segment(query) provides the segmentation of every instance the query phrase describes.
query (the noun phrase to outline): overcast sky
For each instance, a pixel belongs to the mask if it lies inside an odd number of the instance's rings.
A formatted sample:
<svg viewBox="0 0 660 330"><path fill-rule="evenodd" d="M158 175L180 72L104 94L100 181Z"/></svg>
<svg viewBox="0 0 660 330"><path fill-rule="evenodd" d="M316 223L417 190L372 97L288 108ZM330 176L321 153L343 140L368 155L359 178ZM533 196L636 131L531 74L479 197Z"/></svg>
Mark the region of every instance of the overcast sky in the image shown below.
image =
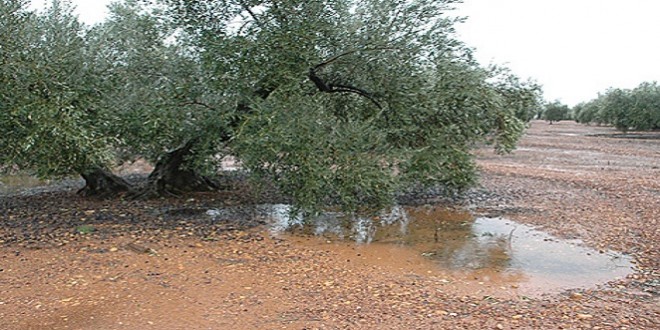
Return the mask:
<svg viewBox="0 0 660 330"><path fill-rule="evenodd" d="M88 24L92 24L103 20L108 13L106 6L112 1L110 0L72 0L71 2L77 7L77 11L81 20ZM46 4L52 2L49 0L31 0L32 6L39 9L44 8Z"/></svg>
<svg viewBox="0 0 660 330"><path fill-rule="evenodd" d="M469 17L467 23L457 26L462 40L476 49L476 56L482 64L496 63L508 66L518 75L524 78L532 78L544 86L545 97L548 101L557 99L571 106L582 101L588 101L609 87L632 88L644 81L660 81L660 44L657 40L660 33L660 0L465 0L454 14ZM102 20L107 13L106 6L111 0L74 0L81 20L89 24ZM42 7L45 0L31 0L36 7Z"/></svg>
<svg viewBox="0 0 660 330"><path fill-rule="evenodd" d="M544 86L545 97L549 100L559 99L570 105L595 98L597 94L610 87L633 88L643 81L660 81L660 9L660 0L465 0L459 11L462 15L469 16L468 22L458 28L462 40L477 49L477 57L482 64L495 63L506 63L518 75L535 79Z"/></svg>

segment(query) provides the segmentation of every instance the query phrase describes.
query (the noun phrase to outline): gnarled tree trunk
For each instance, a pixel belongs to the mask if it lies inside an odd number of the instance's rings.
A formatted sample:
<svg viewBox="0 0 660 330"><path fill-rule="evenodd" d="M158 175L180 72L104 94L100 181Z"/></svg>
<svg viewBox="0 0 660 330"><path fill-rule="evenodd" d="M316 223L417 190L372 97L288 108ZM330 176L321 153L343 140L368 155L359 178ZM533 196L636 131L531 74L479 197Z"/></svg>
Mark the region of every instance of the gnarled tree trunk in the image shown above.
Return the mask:
<svg viewBox="0 0 660 330"><path fill-rule="evenodd" d="M220 188L218 183L211 179L201 175L193 169L185 168L185 160L191 153L195 140L191 140L181 147L165 154L158 161L154 169L148 178L146 186L141 191L134 195L135 198L143 199L169 195L174 196L178 196L182 193L189 192L198 192L213 191Z"/></svg>
<svg viewBox="0 0 660 330"><path fill-rule="evenodd" d="M117 196L119 194L131 191L131 186L127 181L104 168L96 167L80 173L85 181L85 186L78 191L78 194L88 197L108 198Z"/></svg>

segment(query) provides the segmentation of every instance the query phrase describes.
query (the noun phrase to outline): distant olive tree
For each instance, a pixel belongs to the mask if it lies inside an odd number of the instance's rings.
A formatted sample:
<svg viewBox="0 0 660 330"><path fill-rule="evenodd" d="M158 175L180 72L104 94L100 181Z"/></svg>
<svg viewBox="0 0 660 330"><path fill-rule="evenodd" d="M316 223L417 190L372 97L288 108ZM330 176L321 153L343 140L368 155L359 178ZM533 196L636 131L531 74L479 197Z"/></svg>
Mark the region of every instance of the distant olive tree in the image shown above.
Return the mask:
<svg viewBox="0 0 660 330"><path fill-rule="evenodd" d="M633 105L630 109L631 113L631 128L637 130L649 130L660 129L660 85L656 82L644 82L634 89L632 90L631 95L633 101Z"/></svg>
<svg viewBox="0 0 660 330"><path fill-rule="evenodd" d="M551 124L558 121L571 119L570 114L571 114L571 110L567 105L563 104L559 101L555 101L550 103L545 104L543 109L542 118L547 121Z"/></svg>
<svg viewBox="0 0 660 330"><path fill-rule="evenodd" d="M584 102L577 105L572 109L572 116L575 121L579 123L586 124L594 124L601 125L604 121L600 118L601 114L600 111L602 106L602 102L594 101L588 102Z"/></svg>

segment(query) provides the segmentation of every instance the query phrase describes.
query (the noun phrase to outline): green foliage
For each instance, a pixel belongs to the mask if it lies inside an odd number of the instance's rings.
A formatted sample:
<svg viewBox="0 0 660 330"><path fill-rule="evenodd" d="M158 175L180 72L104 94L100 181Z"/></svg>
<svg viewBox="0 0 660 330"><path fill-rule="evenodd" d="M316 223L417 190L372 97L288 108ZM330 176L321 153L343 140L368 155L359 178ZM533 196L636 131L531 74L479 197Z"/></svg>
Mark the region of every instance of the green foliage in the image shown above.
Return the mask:
<svg viewBox="0 0 660 330"><path fill-rule="evenodd" d="M16 99L16 90L19 86L18 75L22 67L27 66L25 46L33 19L32 15L27 10L28 0L0 0L0 7L0 132L0 151L0 163L4 168L11 164L12 155L4 150L11 150L13 141L21 134L13 130L20 127L20 121L15 114L23 102Z"/></svg>
<svg viewBox="0 0 660 330"><path fill-rule="evenodd" d="M646 82L641 84L631 92L633 101L633 105L630 109L631 115L631 128L637 130L643 130L660 129L660 86L655 82Z"/></svg>
<svg viewBox="0 0 660 330"><path fill-rule="evenodd" d="M609 89L597 98L586 103L581 104L575 111L576 115L576 120L581 123L603 123L612 125L621 131L636 130L647 130L660 129L660 86L655 82L644 82L634 89L630 90L622 89Z"/></svg>
<svg viewBox="0 0 660 330"><path fill-rule="evenodd" d="M631 113L629 110L633 107L633 102L630 91L619 89L611 89L606 92L601 111L602 117L607 119L609 123L614 125L618 129L622 130L624 132L628 130L632 123Z"/></svg>
<svg viewBox="0 0 660 330"><path fill-rule="evenodd" d="M169 28L167 21L158 16L158 11L148 11L136 1L130 0L123 3L115 3L110 6L110 17L104 22L94 27L88 34L88 41L92 49L93 60L97 68L103 68L103 74L107 79L101 88L105 91L102 101L106 109L115 116L107 123L107 134L115 134L121 141L122 159L144 157L155 162L165 151L179 147L192 139L200 140L196 151L198 166L204 164L216 150L218 135L222 133L217 120L220 115L215 107L222 105L221 99L206 92L207 77L186 43L175 43L175 31Z"/></svg>
<svg viewBox="0 0 660 330"><path fill-rule="evenodd" d="M366 205L377 207L385 206L391 202L388 198L393 191L393 182L388 172L386 134L373 126L360 121L342 122L329 110L328 103L333 103L332 99L325 95L308 96L303 90L277 90L267 101L254 106L259 109L258 115L252 116L242 127L234 147L238 151L245 166L249 168L256 174L272 178L278 183L283 190L291 194L299 206L316 206L322 200L333 200L353 209Z"/></svg>
<svg viewBox="0 0 660 330"><path fill-rule="evenodd" d="M27 11L28 2L3 0L2 5L2 61L0 95L1 99L0 126L2 153L0 160L3 170L18 169L31 171L43 178L81 173L90 168L109 166L120 160L142 157L154 160L166 150L173 149L193 138L200 140L191 164L199 167L209 165L223 139L218 137L223 134L219 111L207 104L222 105L221 96L206 93L207 76L202 72L199 62L186 43L167 42L174 33L159 16L147 11L134 0L113 4L107 21L90 29L80 24L72 12L72 7L67 1L53 1L47 10L38 14Z"/></svg>
<svg viewBox="0 0 660 330"><path fill-rule="evenodd" d="M492 68L499 73L499 78L495 84L495 87L498 93L503 99L503 108L513 110L517 118L526 123L532 120L543 110L541 86L532 81L521 81L520 78L512 74L505 68Z"/></svg>
<svg viewBox="0 0 660 330"><path fill-rule="evenodd" d="M572 118L570 117L571 113L571 109L566 105L558 101L554 101L545 105L543 111L542 118L552 123L554 121L568 120Z"/></svg>
<svg viewBox="0 0 660 330"><path fill-rule="evenodd" d="M293 198L297 209L311 212L331 202L347 210L377 209L392 203L394 192L414 184L441 185L458 191L475 183L475 167L470 149L483 142L491 143L497 152L511 152L527 123L539 109L540 87L531 82L522 82L504 68L482 68L473 59L471 50L454 37L454 26L459 20L445 14L457 0L381 1L325 0L321 1L161 0L158 6L135 0L112 4L109 20L87 29L78 22L67 3L55 0L49 10L39 15L26 11L26 1L2 0L1 128L2 166L35 170L43 176L64 175L140 156L154 160L165 151L194 140L194 154L187 165L196 169L213 165L219 153L233 153L253 175L272 181Z"/></svg>
<svg viewBox="0 0 660 330"><path fill-rule="evenodd" d="M84 28L73 15L71 5L63 1L54 1L44 13L37 15L26 11L26 1L3 1L1 32L2 65L0 95L1 118L0 133L3 153L0 159L4 169L16 167L25 170L32 170L42 177L59 176L82 171L87 168L108 162L112 156L111 148L114 142L114 137L103 135L97 126L103 115L96 102L99 91L94 88L97 77L93 69L86 60L86 45L83 38Z"/></svg>
<svg viewBox="0 0 660 330"><path fill-rule="evenodd" d="M489 140L502 152L511 151L538 103L538 86L520 81L503 70L480 68L472 58L470 50L452 36L455 20L444 14L454 1L251 1L223 1L163 1L170 5L168 13L194 43L205 68L218 78L212 87L237 103L232 118L239 118L233 128L232 151L251 172L273 180L301 209L312 210L331 200L350 210L365 207L379 208L390 203L393 191L413 183L438 184L459 190L475 182L475 170L470 149L476 142Z"/></svg>
<svg viewBox="0 0 660 330"><path fill-rule="evenodd" d="M586 124L594 123L599 124L604 123L600 116L601 102L588 102L586 103L581 103L577 105L572 109L574 115L572 115L576 122Z"/></svg>

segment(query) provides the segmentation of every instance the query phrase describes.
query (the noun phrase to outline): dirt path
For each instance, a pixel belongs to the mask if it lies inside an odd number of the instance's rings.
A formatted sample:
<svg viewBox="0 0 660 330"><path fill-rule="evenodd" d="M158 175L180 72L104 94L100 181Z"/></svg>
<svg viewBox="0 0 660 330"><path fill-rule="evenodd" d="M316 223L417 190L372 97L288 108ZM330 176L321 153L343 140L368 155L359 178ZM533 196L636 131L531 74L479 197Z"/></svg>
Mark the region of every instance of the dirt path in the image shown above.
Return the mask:
<svg viewBox="0 0 660 330"><path fill-rule="evenodd" d="M479 151L479 164L482 169L482 186L465 205L475 213L498 214L536 225L558 236L581 239L590 247L626 252L635 257L639 270L629 279L596 289L586 289L532 297L524 296L511 286L489 287L478 279L461 279L431 266L417 253L401 254L391 260L386 246L363 246L305 237L274 237L256 223L237 224L204 220L195 211L234 201L226 196L198 196L190 200L116 204L78 199L66 191L1 201L0 247L0 329L482 329L660 329L659 287L660 283L660 139L619 139L589 134L613 134L611 129L579 126L567 122L551 125L536 121L514 155L497 156L488 151Z"/></svg>

